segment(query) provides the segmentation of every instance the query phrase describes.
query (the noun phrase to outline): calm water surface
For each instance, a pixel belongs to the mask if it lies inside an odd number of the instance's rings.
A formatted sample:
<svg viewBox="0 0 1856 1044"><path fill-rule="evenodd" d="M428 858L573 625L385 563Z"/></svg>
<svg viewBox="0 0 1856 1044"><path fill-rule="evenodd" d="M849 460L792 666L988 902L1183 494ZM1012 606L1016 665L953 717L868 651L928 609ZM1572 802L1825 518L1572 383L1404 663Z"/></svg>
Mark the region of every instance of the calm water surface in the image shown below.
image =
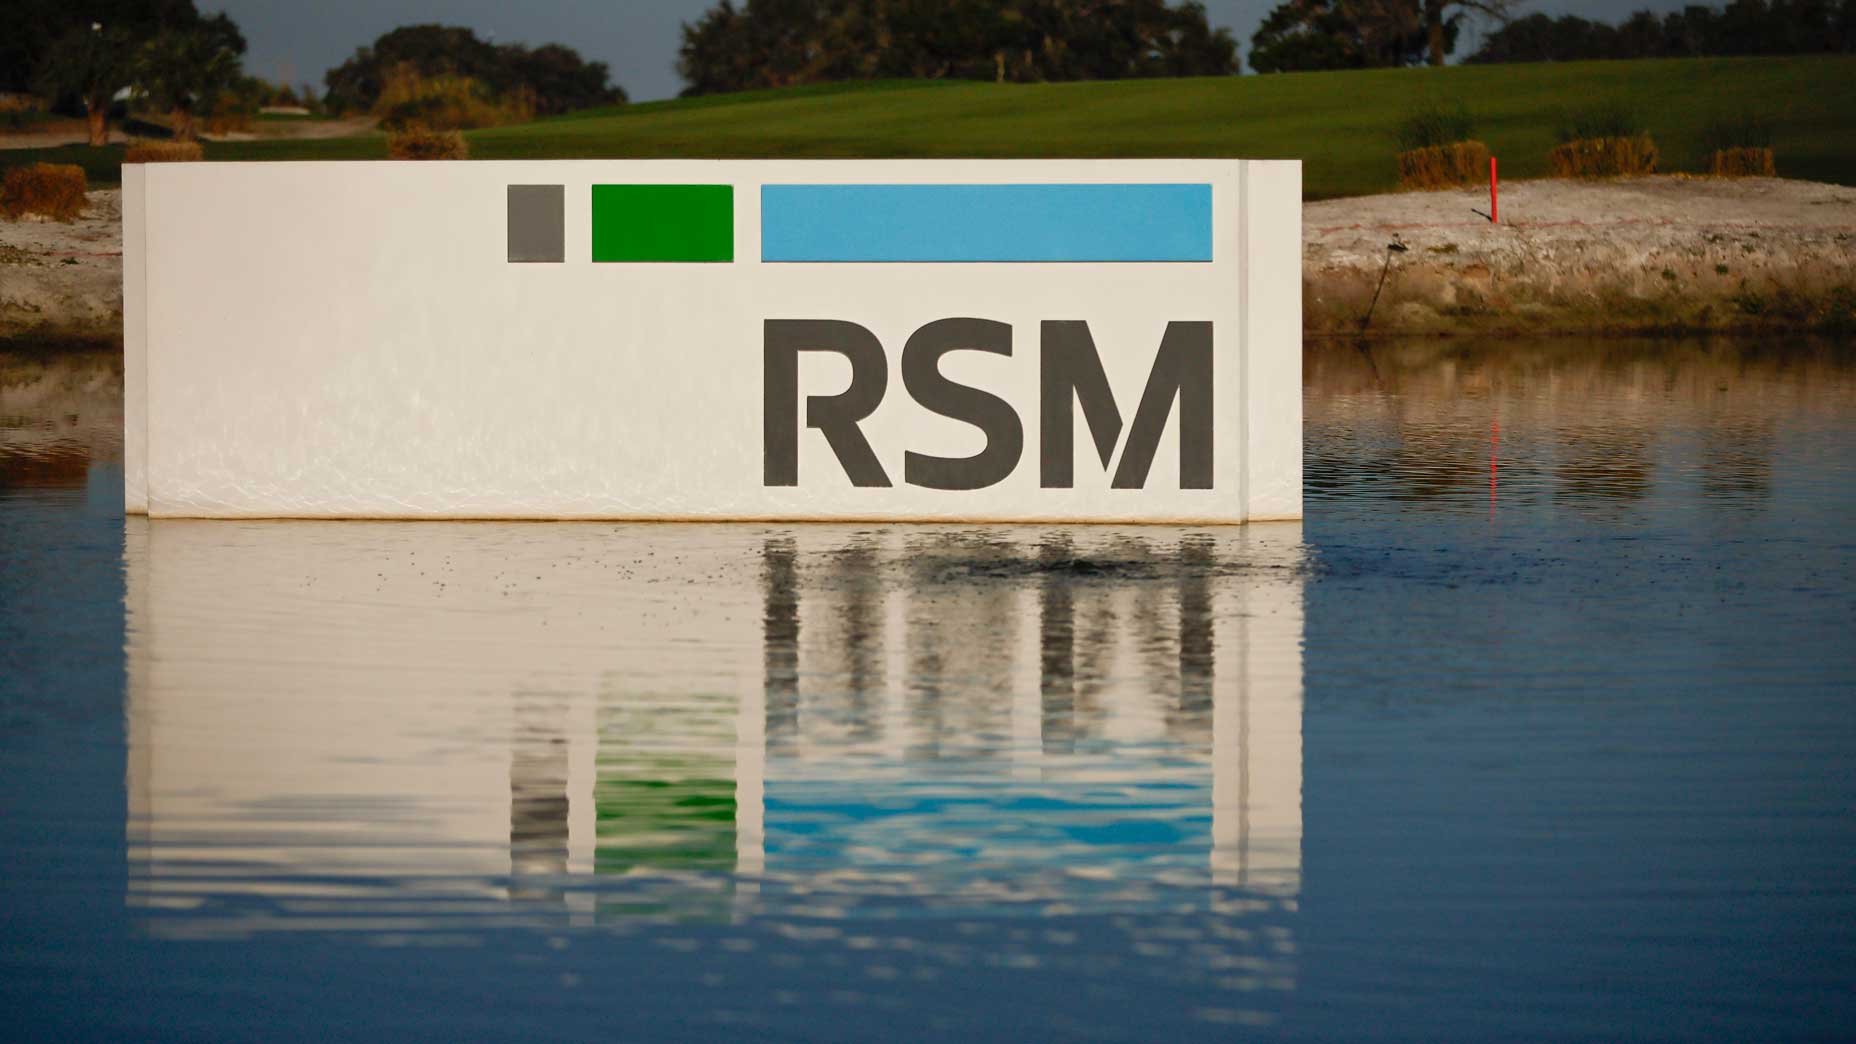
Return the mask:
<svg viewBox="0 0 1856 1044"><path fill-rule="evenodd" d="M1307 522L1220 529L125 521L120 510L120 378L112 358L0 358L0 1037L39 1039L553 1038L630 1040L1836 1039L1856 1017L1856 352L1836 344L1710 342L1319 346L1306 356Z"/></svg>

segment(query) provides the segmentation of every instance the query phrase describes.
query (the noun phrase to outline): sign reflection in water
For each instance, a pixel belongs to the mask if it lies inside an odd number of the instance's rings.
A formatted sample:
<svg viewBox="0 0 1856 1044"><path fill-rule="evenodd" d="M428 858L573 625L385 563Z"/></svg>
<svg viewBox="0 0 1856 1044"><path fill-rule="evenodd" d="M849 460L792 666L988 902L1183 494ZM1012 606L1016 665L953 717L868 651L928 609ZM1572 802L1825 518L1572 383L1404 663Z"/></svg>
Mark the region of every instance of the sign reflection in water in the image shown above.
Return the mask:
<svg viewBox="0 0 1856 1044"><path fill-rule="evenodd" d="M157 936L333 929L399 933L530 923L559 925L984 912L1031 915L1174 909L1292 913L1299 889L1301 824L1301 528L1296 523L1220 529L739 527L530 524L200 522L128 520L130 901Z"/></svg>

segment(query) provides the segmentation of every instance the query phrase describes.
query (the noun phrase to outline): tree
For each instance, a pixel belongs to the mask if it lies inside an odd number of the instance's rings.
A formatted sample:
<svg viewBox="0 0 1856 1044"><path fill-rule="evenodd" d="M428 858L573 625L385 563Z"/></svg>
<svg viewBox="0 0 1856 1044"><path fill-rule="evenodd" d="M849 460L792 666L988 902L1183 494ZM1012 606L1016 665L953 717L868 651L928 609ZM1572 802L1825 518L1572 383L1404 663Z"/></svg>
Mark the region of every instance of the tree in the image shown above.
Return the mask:
<svg viewBox="0 0 1856 1044"><path fill-rule="evenodd" d="M1169 4L1166 0L744 0L724 0L684 27L677 68L687 84L684 95L834 81L885 78L1033 81L1234 74L1239 68L1236 43L1227 31L1210 27L1202 3Z"/></svg>
<svg viewBox="0 0 1856 1044"><path fill-rule="evenodd" d="M200 18L190 0L7 0L0 22L0 91L23 91L39 89L46 58L54 46L63 43L71 34L88 30L93 23L101 23L107 31L138 41L165 25L188 24Z"/></svg>
<svg viewBox="0 0 1856 1044"><path fill-rule="evenodd" d="M575 51L560 44L548 44L531 50L511 46L507 58L516 82L534 93L537 114L550 115L624 100L623 92L609 85L608 66L602 62L587 62Z"/></svg>
<svg viewBox="0 0 1856 1044"><path fill-rule="evenodd" d="M472 78L492 87L501 87L504 78L495 46L478 39L469 28L425 24L395 28L376 39L370 47L360 47L350 59L324 74L330 102L335 107L369 109L377 102L390 76L404 67L424 77L455 76Z"/></svg>
<svg viewBox="0 0 1856 1044"><path fill-rule="evenodd" d="M1237 43L1226 29L1211 29L1202 2L1183 3L1173 16L1172 26L1160 39L1159 62L1165 76L1181 77L1235 74L1242 67L1237 52Z"/></svg>
<svg viewBox="0 0 1856 1044"><path fill-rule="evenodd" d="M1572 16L1553 18L1541 13L1514 20L1488 36L1469 62L1497 62L1831 52L1856 51L1856 0L1736 0L1719 9L1693 5L1662 15L1641 9L1616 26Z"/></svg>
<svg viewBox="0 0 1856 1044"><path fill-rule="evenodd" d="M1394 0L1289 0L1271 11L1252 38L1251 66L1262 73L1413 65L1424 60L1426 41L1415 0L1405 3ZM1455 22L1445 25L1446 43L1453 47L1458 28Z"/></svg>
<svg viewBox="0 0 1856 1044"><path fill-rule="evenodd" d="M1454 48L1464 22L1474 14L1504 19L1520 0L1288 0L1272 10L1253 37L1252 67L1262 71L1400 66L1424 63L1441 66Z"/></svg>
<svg viewBox="0 0 1856 1044"><path fill-rule="evenodd" d="M186 29L206 23L191 0L5 0L0 5L0 91L46 91L55 85L47 82L47 57L53 47L79 31L89 31L91 24L101 23L105 31L138 46L163 28ZM82 102L67 88L48 99L58 111L84 112ZM231 26L231 20L222 14L211 21Z"/></svg>
<svg viewBox="0 0 1856 1044"><path fill-rule="evenodd" d="M193 29L164 29L142 45L136 64L136 79L153 107L173 114L173 133L176 140L189 141L195 137L195 116L203 105L210 105L221 92L233 86L240 76L239 55L245 46L242 36L224 31L231 23L216 27L211 20Z"/></svg>
<svg viewBox="0 0 1856 1044"><path fill-rule="evenodd" d="M1339 0L1289 0L1270 11L1252 37L1250 64L1254 71L1265 73L1363 68L1365 62L1359 40L1359 27Z"/></svg>
<svg viewBox="0 0 1856 1044"><path fill-rule="evenodd" d="M1519 0L1422 0L1429 65L1441 68L1448 53L1454 49L1456 29L1467 16L1478 15L1503 23L1508 21Z"/></svg>
<svg viewBox="0 0 1856 1044"><path fill-rule="evenodd" d="M681 28L681 40L676 68L685 85L682 96L692 96L740 89L755 75L750 62L749 30L745 15L734 7L732 0L723 0L716 7L707 11L694 23L684 23Z"/></svg>
<svg viewBox="0 0 1856 1044"><path fill-rule="evenodd" d="M555 43L531 49L519 44L497 46L477 38L471 28L424 24L393 29L325 75L328 105L337 109L373 109L391 77L409 72L424 78L457 77L475 80L499 98L520 91L532 99L537 113L554 114L584 107L626 101L624 91L610 84L606 63L585 61L574 49Z"/></svg>
<svg viewBox="0 0 1856 1044"><path fill-rule="evenodd" d="M1545 14L1536 13L1513 21L1487 37L1478 51L1466 60L1472 63L1546 61L1620 56L1621 46L1620 34L1610 26L1571 15L1554 18ZM1650 14L1649 27L1658 42L1661 38L1661 24ZM1644 31L1643 22L1633 19L1630 25L1634 34ZM1655 44L1638 44L1644 48L1644 56L1658 52Z"/></svg>
<svg viewBox="0 0 1856 1044"><path fill-rule="evenodd" d="M133 48L126 32L94 22L90 26L73 29L57 39L43 54L34 84L36 90L49 97L74 96L80 101L86 118L89 145L97 146L107 145L109 108L116 92L131 84Z"/></svg>

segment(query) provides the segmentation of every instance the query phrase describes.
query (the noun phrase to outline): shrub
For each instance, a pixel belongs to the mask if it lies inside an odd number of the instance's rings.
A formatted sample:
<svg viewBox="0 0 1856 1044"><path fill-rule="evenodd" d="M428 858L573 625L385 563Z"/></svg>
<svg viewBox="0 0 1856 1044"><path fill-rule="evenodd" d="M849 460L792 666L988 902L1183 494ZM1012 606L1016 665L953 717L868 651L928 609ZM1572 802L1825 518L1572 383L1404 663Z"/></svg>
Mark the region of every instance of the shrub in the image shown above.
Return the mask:
<svg viewBox="0 0 1856 1044"><path fill-rule="evenodd" d="M1400 153L1397 157L1400 188L1410 190L1441 189L1486 181L1489 165L1489 150L1481 141L1456 141L1447 145L1418 148Z"/></svg>
<svg viewBox="0 0 1856 1044"><path fill-rule="evenodd" d="M1775 169L1772 150L1774 121L1767 115L1751 112L1742 112L1729 115L1715 115L1704 124L1700 138L1700 153L1704 164L1712 175L1725 177L1752 176L1775 176Z"/></svg>
<svg viewBox="0 0 1856 1044"><path fill-rule="evenodd" d="M1776 171L1773 150L1769 148L1742 147L1717 150L1711 155L1710 172L1715 177L1775 177Z"/></svg>
<svg viewBox="0 0 1856 1044"><path fill-rule="evenodd" d="M203 133L217 136L250 131L252 126L252 117L250 113L233 108L221 111L216 111L203 118Z"/></svg>
<svg viewBox="0 0 1856 1044"><path fill-rule="evenodd" d="M198 141L155 141L138 139L131 142L124 151L123 163L197 162L204 159L204 148Z"/></svg>
<svg viewBox="0 0 1856 1044"><path fill-rule="evenodd" d="M1394 134L1401 152L1407 152L1442 147L1471 140L1474 133L1474 120L1461 102L1447 104L1433 100L1422 105L1405 116L1396 127Z"/></svg>
<svg viewBox="0 0 1856 1044"><path fill-rule="evenodd" d="M1556 146L1550 154L1552 176L1564 178L1593 178L1646 175L1656 172L1659 156L1656 146L1647 133L1632 136L1575 139Z"/></svg>
<svg viewBox="0 0 1856 1044"><path fill-rule="evenodd" d="M388 134L388 151L390 158L404 160L462 160L468 157L468 148L462 134L455 130L434 130L421 127L416 127Z"/></svg>
<svg viewBox="0 0 1856 1044"><path fill-rule="evenodd" d="M1705 123L1701 132L1701 146L1704 153L1740 148L1767 149L1773 145L1774 120L1763 113L1742 112L1729 115L1716 114Z"/></svg>
<svg viewBox="0 0 1856 1044"><path fill-rule="evenodd" d="M78 216L84 208L87 183L83 169L77 165L37 163L8 169L0 183L0 213L12 220L26 213L36 214L67 222Z"/></svg>
<svg viewBox="0 0 1856 1044"><path fill-rule="evenodd" d="M1556 139L1560 144L1601 139L1633 139L1645 136L1648 131L1634 110L1622 101L1609 100L1596 102L1580 108L1560 111L1556 129Z"/></svg>
<svg viewBox="0 0 1856 1044"><path fill-rule="evenodd" d="M205 124L208 133L221 134L250 131L254 119L260 111L278 92L278 88L263 80L254 77L239 75L230 85L219 91L206 109Z"/></svg>
<svg viewBox="0 0 1856 1044"><path fill-rule="evenodd" d="M502 100L496 100L480 82L470 77L450 75L425 77L402 65L388 80L375 107L383 128L391 131L418 128L441 130L473 129L529 119L534 114L531 96L524 92L512 92Z"/></svg>

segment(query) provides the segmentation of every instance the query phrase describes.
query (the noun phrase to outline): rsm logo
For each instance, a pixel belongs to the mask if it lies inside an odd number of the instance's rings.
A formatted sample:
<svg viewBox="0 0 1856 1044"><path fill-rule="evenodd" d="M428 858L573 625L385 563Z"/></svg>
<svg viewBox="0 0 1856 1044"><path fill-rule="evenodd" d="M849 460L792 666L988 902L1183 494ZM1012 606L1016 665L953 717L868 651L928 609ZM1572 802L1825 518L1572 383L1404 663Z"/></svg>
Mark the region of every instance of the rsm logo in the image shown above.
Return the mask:
<svg viewBox="0 0 1856 1044"><path fill-rule="evenodd" d="M1039 386L1037 409L1039 480L1042 489L1072 488L1074 415L1078 406L1104 470L1115 460L1110 486L1116 489L1143 489L1167 422L1178 403L1180 488L1213 488L1213 323L1175 320L1166 326L1130 423L1113 395L1088 324L1080 320L1053 320L1040 323L1037 351ZM763 485L770 487L797 487L800 425L819 430L852 484L859 487L889 487L893 484L860 426L886 398L890 377L889 357L878 337L858 323L829 319L768 319L763 330ZM956 382L941 373L941 360L953 352L972 351L1014 357L1014 328L1007 323L980 318L944 318L919 327L902 346L900 370L905 393L922 409L976 427L986 436L984 449L968 457L944 457L907 450L901 479L909 485L940 490L979 490L1002 482L1019 467L1025 444L1024 422L1012 403L989 391ZM838 353L851 363L850 386L836 395L805 395L802 410L798 385L799 357L804 352Z"/></svg>

